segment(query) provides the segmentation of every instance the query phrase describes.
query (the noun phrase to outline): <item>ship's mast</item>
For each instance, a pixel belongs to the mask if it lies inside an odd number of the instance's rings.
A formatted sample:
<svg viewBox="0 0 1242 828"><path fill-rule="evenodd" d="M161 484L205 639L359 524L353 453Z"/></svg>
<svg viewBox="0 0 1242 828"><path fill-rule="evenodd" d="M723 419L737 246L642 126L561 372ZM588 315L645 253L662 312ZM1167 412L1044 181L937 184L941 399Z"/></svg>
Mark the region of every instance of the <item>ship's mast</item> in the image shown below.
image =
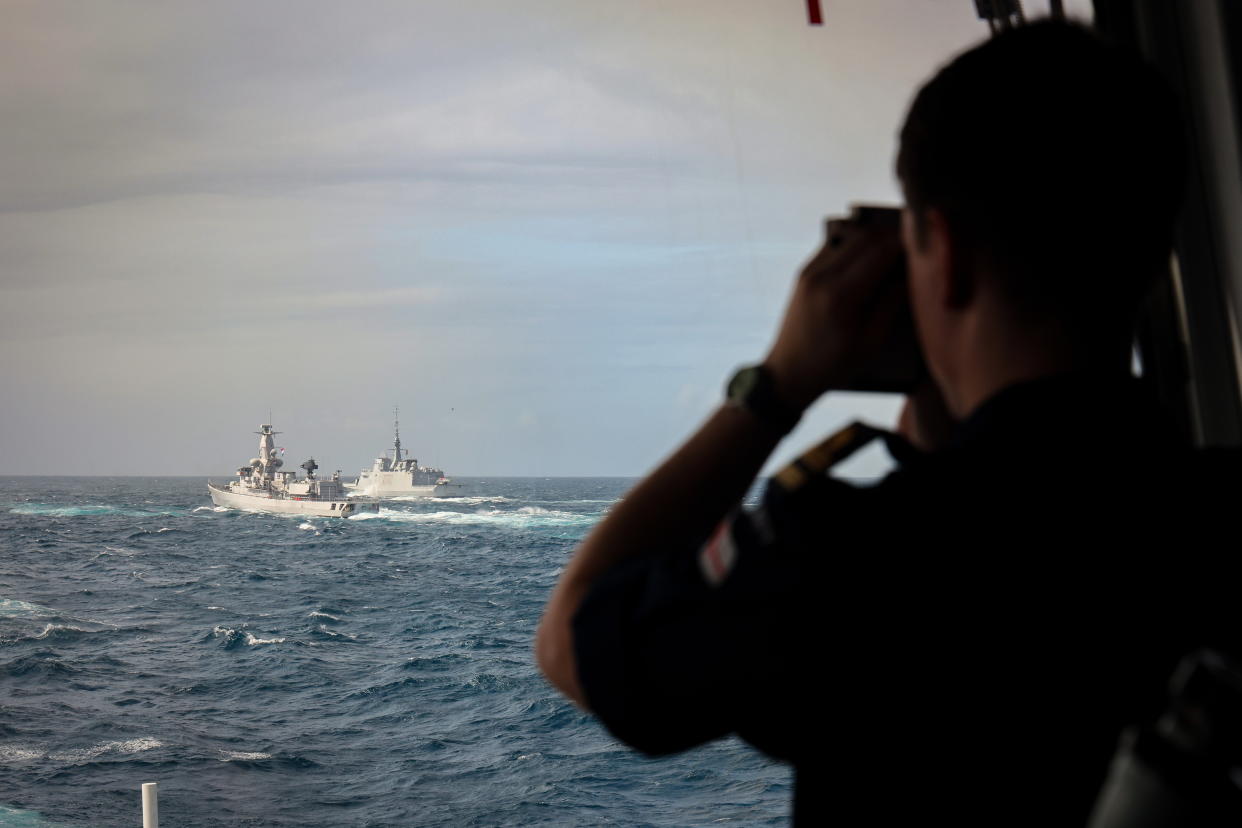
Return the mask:
<svg viewBox="0 0 1242 828"><path fill-rule="evenodd" d="M399 421L398 416L400 408L394 407L394 432L395 436L394 443L394 466L401 461L402 454L401 443L399 435Z"/></svg>
<svg viewBox="0 0 1242 828"><path fill-rule="evenodd" d="M264 477L271 478L277 465L276 449L274 445L274 436L279 433L274 431L270 424L263 424L260 431L255 433L260 435L259 448L259 459L263 468Z"/></svg>

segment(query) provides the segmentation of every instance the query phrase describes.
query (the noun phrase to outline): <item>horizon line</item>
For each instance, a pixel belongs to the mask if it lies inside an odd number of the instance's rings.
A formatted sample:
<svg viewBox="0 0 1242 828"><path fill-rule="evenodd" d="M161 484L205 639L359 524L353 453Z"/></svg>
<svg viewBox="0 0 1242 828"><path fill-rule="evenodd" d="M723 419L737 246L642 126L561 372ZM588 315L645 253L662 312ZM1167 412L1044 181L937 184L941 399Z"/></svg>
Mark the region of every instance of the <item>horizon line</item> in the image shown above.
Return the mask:
<svg viewBox="0 0 1242 828"><path fill-rule="evenodd" d="M13 477L55 479L60 478L154 478L201 479L212 480L218 477L232 478L233 474L212 476L197 474L62 474L55 475L22 473L0 473L0 478ZM590 474L558 475L547 475L531 474L525 475L500 474L496 475L456 475L452 480L463 479L571 479L603 478L622 479L634 479L646 475Z"/></svg>

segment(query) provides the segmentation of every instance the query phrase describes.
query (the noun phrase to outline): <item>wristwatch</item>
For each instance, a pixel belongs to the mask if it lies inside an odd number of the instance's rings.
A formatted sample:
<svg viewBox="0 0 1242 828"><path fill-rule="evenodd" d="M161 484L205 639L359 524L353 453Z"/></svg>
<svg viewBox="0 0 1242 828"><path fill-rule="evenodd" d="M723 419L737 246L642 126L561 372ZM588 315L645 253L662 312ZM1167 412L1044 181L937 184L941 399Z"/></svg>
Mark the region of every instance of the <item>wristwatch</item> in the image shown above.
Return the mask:
<svg viewBox="0 0 1242 828"><path fill-rule="evenodd" d="M801 413L791 408L777 396L773 378L769 370L762 364L741 367L726 384L726 400L728 404L749 412L764 424L785 434L794 429L801 417Z"/></svg>

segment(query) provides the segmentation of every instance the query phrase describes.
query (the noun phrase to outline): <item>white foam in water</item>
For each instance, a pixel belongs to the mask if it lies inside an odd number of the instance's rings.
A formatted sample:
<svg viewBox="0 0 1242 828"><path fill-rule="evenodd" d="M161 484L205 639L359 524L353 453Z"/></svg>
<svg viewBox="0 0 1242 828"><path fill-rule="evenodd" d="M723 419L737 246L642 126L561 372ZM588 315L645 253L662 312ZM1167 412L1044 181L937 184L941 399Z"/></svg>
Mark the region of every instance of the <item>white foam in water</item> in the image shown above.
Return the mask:
<svg viewBox="0 0 1242 828"><path fill-rule="evenodd" d="M475 505L485 503L500 503L513 502L512 498L501 496L476 496L442 497L399 496L388 499L403 502L424 502L447 503L470 505Z"/></svg>
<svg viewBox="0 0 1242 828"><path fill-rule="evenodd" d="M109 553L114 554L118 554L126 556L132 556L138 553L134 550L118 547L108 546L106 545L102 548L106 551L99 553L100 555Z"/></svg>
<svg viewBox="0 0 1242 828"><path fill-rule="evenodd" d="M324 618L339 622L341 619L338 617L328 613L320 611L313 611L307 615L313 618Z"/></svg>
<svg viewBox="0 0 1242 828"><path fill-rule="evenodd" d="M157 515L174 515L178 512L166 510L149 511L128 509L107 505L92 504L75 506L56 506L44 504L30 504L11 509L10 513L35 516L62 517L97 516L111 515L137 517L147 517Z"/></svg>
<svg viewBox="0 0 1242 828"><path fill-rule="evenodd" d="M0 826L12 826L12 828L55 828L52 824L43 820L41 815L38 811L19 809L0 805Z"/></svg>
<svg viewBox="0 0 1242 828"><path fill-rule="evenodd" d="M74 763L87 761L106 754L114 754L127 755L163 747L163 743L156 739L150 738L136 738L132 739L106 742L87 748L47 754L49 758L59 761Z"/></svg>
<svg viewBox="0 0 1242 828"><path fill-rule="evenodd" d="M251 633L245 631L245 641L248 646L258 646L262 645L283 643L287 639L284 637L265 639L258 638ZM212 629L215 636L228 639L232 636L237 635L240 631L222 626L217 626Z"/></svg>
<svg viewBox="0 0 1242 828"><path fill-rule="evenodd" d="M324 625L321 624L317 626L317 631L331 638L344 639L352 641L357 641L358 639L357 635L336 631L329 629Z"/></svg>
<svg viewBox="0 0 1242 828"><path fill-rule="evenodd" d="M14 599L0 598L0 616L25 616L45 614L50 614L54 611L46 607Z"/></svg>
<svg viewBox="0 0 1242 828"><path fill-rule="evenodd" d="M44 751L27 748L20 746L10 746L0 745L0 763L27 761L39 759L45 755Z"/></svg>
<svg viewBox="0 0 1242 828"><path fill-rule="evenodd" d="M114 510L107 507L93 506L61 507L34 505L16 507L10 510L14 514L55 516L78 516L107 513Z"/></svg>
<svg viewBox="0 0 1242 828"><path fill-rule="evenodd" d="M413 512L381 508L379 514L368 516L398 522L407 522L419 524L443 524L505 526L519 528L546 526L585 526L594 524L599 519L598 515L567 512L527 506L513 511L494 509L471 512L446 511L426 512Z"/></svg>
<svg viewBox="0 0 1242 828"><path fill-rule="evenodd" d="M273 758L271 754L258 752L222 751L221 761L260 761Z"/></svg>
<svg viewBox="0 0 1242 828"><path fill-rule="evenodd" d="M34 637L37 640L46 638L54 632L58 630L69 630L79 632L91 632L82 628L69 625L53 624L50 623L45 625L43 631L38 635Z"/></svg>

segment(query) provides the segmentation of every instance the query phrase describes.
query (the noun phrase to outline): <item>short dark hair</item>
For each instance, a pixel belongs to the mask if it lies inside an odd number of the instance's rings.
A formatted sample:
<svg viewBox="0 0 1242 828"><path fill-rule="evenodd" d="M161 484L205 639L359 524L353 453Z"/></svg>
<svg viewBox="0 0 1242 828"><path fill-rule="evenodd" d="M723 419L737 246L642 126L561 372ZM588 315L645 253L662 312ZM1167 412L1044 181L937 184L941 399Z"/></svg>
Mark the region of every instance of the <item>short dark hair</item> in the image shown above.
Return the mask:
<svg viewBox="0 0 1242 828"><path fill-rule="evenodd" d="M1040 314L1106 316L1129 323L1154 279L1169 261L1184 172L1183 130L1177 101L1160 75L1133 52L1108 44L1083 26L1047 20L1008 31L958 56L919 89L900 134L897 173L917 223L926 208L942 210L953 233L990 262L1013 303Z"/></svg>

